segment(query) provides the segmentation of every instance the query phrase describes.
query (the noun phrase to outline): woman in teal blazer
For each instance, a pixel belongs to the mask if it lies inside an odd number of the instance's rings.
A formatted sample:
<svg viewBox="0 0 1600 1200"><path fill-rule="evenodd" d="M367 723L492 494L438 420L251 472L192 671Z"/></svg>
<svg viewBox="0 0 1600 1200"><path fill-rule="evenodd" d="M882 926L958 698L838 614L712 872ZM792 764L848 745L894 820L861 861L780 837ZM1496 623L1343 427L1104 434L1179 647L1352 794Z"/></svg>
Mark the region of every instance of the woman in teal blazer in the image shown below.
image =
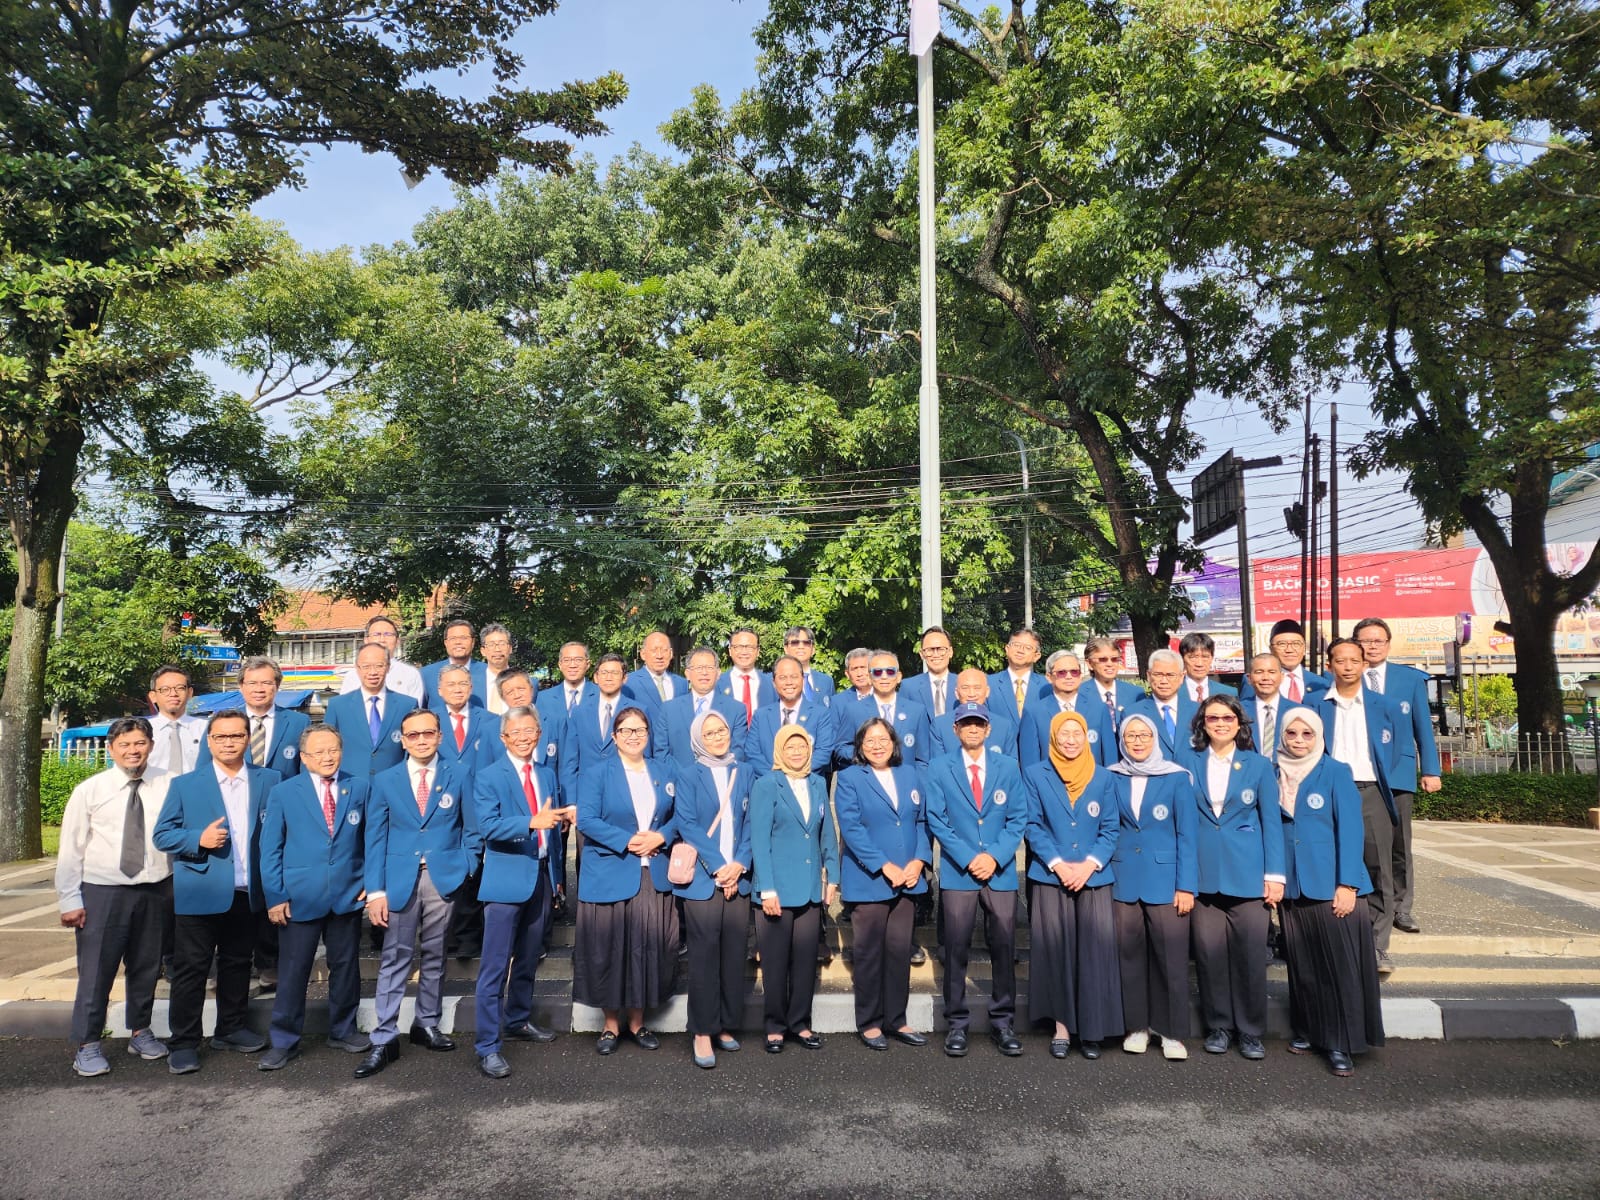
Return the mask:
<svg viewBox="0 0 1600 1200"><path fill-rule="evenodd" d="M811 1011L816 981L816 947L823 910L839 898L840 852L824 778L812 770L814 741L804 726L793 724L779 727L772 746L773 770L756 781L750 792L747 834L753 865L753 898L760 906L756 932L763 980L766 1046L769 1053L781 1053L786 1033L808 1049L821 1048L822 1038L813 1031Z"/></svg>

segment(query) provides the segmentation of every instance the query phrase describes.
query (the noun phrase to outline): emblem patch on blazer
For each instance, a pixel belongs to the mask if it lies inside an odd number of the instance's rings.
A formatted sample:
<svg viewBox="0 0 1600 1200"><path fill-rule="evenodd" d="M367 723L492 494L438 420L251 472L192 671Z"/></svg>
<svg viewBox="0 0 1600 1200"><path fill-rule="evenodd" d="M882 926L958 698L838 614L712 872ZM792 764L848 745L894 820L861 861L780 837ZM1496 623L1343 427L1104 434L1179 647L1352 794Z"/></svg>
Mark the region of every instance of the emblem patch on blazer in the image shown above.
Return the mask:
<svg viewBox="0 0 1600 1200"><path fill-rule="evenodd" d="M292 760L296 757L297 751L294 746L283 747L282 753L287 760Z"/></svg>
<svg viewBox="0 0 1600 1200"><path fill-rule="evenodd" d="M669 781L665 786L664 790L667 796L671 797L675 797L675 787L674 783Z"/></svg>
<svg viewBox="0 0 1600 1200"><path fill-rule="evenodd" d="M918 790L913 789L910 794L911 800L914 805L920 805L920 796Z"/></svg>
<svg viewBox="0 0 1600 1200"><path fill-rule="evenodd" d="M1091 801L1088 805L1086 810L1090 818L1096 818L1100 815L1101 809L1098 801Z"/></svg>
<svg viewBox="0 0 1600 1200"><path fill-rule="evenodd" d="M1389 744L1392 740L1392 731L1386 729L1382 731L1381 740L1383 744Z"/></svg>
<svg viewBox="0 0 1600 1200"><path fill-rule="evenodd" d="M1100 740L1100 731L1097 729L1091 729L1089 732L1089 743L1091 746Z"/></svg>
<svg viewBox="0 0 1600 1200"><path fill-rule="evenodd" d="M1242 763L1235 761L1233 765L1233 770L1237 771L1242 770Z"/></svg>
<svg viewBox="0 0 1600 1200"><path fill-rule="evenodd" d="M1411 711L1411 707L1408 701L1400 701L1400 708L1402 715L1409 715Z"/></svg>
<svg viewBox="0 0 1600 1200"><path fill-rule="evenodd" d="M546 752L547 757L555 757L558 749L557 743L552 742L547 745Z"/></svg>
<svg viewBox="0 0 1600 1200"><path fill-rule="evenodd" d="M391 742L398 744L402 738L399 730L396 730L391 733Z"/></svg>
<svg viewBox="0 0 1600 1200"><path fill-rule="evenodd" d="M903 744L907 747L914 747L915 739L914 735L907 733L903 739Z"/></svg>
<svg viewBox="0 0 1600 1200"><path fill-rule="evenodd" d="M348 814L347 821L350 825L355 826L360 824L360 811L353 811Z"/></svg>
<svg viewBox="0 0 1600 1200"><path fill-rule="evenodd" d="M1164 805L1158 804L1151 810L1151 815L1154 820L1161 821L1166 820L1169 815L1169 809Z"/></svg>
<svg viewBox="0 0 1600 1200"><path fill-rule="evenodd" d="M1319 793L1312 793L1307 798L1306 802L1308 807L1313 810L1319 810L1323 808L1325 804L1325 797Z"/></svg>
<svg viewBox="0 0 1600 1200"><path fill-rule="evenodd" d="M1256 796L1254 789L1245 788L1241 794L1241 799L1246 806L1251 805L1255 802Z"/></svg>
<svg viewBox="0 0 1600 1200"><path fill-rule="evenodd" d="M449 793L444 793L441 798L439 803L440 809L447 809L451 808L454 802L453 796Z"/></svg>
<svg viewBox="0 0 1600 1200"><path fill-rule="evenodd" d="M996 790L993 795L993 802L998 805L1004 805L1007 801L1007 794L1002 790Z"/></svg>

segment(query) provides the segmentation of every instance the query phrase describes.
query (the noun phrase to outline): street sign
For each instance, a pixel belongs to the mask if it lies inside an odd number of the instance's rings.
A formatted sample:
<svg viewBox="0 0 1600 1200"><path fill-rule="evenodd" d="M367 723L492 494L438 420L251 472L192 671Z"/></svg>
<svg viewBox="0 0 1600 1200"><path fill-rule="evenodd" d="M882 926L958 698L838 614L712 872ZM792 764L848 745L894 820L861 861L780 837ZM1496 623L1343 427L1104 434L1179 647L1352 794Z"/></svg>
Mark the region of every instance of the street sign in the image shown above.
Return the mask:
<svg viewBox="0 0 1600 1200"><path fill-rule="evenodd" d="M1193 481L1191 486L1194 539L1199 544L1236 526L1239 512L1244 507L1243 474L1233 453L1230 449L1202 471Z"/></svg>

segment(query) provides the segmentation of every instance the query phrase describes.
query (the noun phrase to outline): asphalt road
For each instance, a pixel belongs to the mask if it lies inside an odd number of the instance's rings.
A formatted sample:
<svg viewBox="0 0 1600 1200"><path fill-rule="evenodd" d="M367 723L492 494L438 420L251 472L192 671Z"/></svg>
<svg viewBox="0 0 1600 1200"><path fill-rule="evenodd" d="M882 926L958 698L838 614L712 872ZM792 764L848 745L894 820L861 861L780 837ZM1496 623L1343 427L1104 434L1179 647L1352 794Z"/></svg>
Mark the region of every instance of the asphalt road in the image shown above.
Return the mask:
<svg viewBox="0 0 1600 1200"><path fill-rule="evenodd" d="M751 1045L704 1073L689 1064L687 1038L672 1035L654 1055L626 1043L612 1059L599 1060L588 1037L564 1037L551 1047L512 1045L513 1078L494 1082L477 1075L469 1046L446 1055L411 1050L376 1079L354 1082L351 1057L318 1046L278 1075L262 1075L249 1057L208 1053L200 1074L181 1078L129 1057L112 1042L113 1076L87 1082L71 1076L66 1047L48 1040L0 1041L0 1194L5 1200L300 1197L735 1196L1229 1197L1595 1197L1600 1191L1593 1132L1600 1124L1600 1042L1398 1042L1359 1061L1355 1078L1335 1080L1319 1059L1291 1056L1274 1040L1264 1064L1197 1054L1184 1064L1108 1052L1099 1062L1050 1060L1041 1039L1028 1036L1023 1059L1003 1060L981 1039L966 1060L949 1060L934 1046L876 1054L838 1035L819 1053L793 1046L776 1058Z"/></svg>

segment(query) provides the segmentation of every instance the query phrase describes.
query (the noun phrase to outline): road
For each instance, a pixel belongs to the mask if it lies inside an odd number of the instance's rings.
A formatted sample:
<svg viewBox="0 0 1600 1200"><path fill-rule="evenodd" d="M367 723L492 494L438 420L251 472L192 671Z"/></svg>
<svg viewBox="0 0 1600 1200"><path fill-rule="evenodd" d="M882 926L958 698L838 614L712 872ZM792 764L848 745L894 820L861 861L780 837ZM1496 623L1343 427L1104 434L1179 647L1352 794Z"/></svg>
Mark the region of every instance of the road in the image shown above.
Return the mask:
<svg viewBox="0 0 1600 1200"><path fill-rule="evenodd" d="M384 1074L359 1084L350 1077L351 1058L318 1046L279 1075L261 1075L250 1058L210 1054L200 1074L182 1079L127 1057L115 1042L111 1078L83 1082L71 1076L64 1044L40 1039L0 1043L0 1198L170 1198L587 1196L714 1197L812 1196L1285 1197L1596 1197L1600 1171L1591 1133L1600 1126L1600 1042L1398 1042L1360 1061L1354 1079L1335 1080L1318 1059L1291 1056L1273 1040L1265 1064L1198 1054L1186 1064L1109 1052L1100 1062L1050 1060L1041 1039L1029 1035L1024 1058L1005 1061L980 1040L966 1060L947 1060L935 1046L876 1054L840 1035L819 1052L725 1054L714 1072L693 1069L684 1036L669 1036L655 1055L629 1045L602 1061L586 1036L508 1050L517 1074L499 1083L478 1076L468 1047L445 1056L410 1050Z"/></svg>

